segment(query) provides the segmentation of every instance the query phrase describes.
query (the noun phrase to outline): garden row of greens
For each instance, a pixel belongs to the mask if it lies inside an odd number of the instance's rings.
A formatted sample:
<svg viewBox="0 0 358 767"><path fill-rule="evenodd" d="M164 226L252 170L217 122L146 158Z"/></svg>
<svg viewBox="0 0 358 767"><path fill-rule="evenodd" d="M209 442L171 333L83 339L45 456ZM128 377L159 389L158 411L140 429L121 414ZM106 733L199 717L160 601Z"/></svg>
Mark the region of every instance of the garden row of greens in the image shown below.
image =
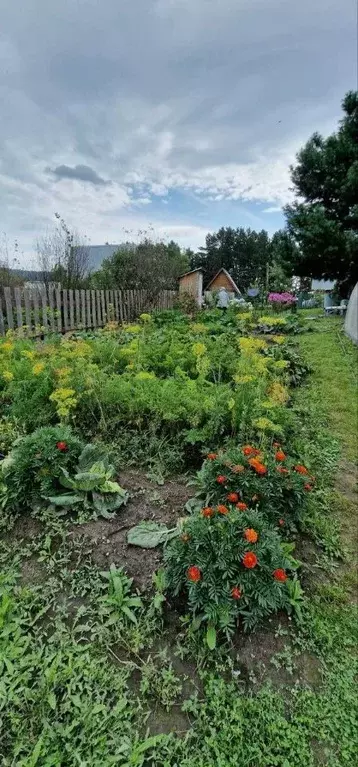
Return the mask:
<svg viewBox="0 0 358 767"><path fill-rule="evenodd" d="M2 462L2 507L8 514L18 514L28 507L37 510L45 505L76 512L80 521L100 514L109 518L129 497L115 480L115 466L109 459L109 446L115 455L117 434L122 433L127 442L133 432L146 443L162 441L176 450L174 460L183 465L190 460L199 463L203 452L210 452L198 477L199 489L186 519L165 551L167 586L175 595L187 594L190 611L197 627L204 623L209 647L215 646L217 629L229 636L241 618L245 628L252 628L265 616L280 609L299 610L302 597L296 571L298 566L286 537L299 528L314 481L293 448L292 456L286 455L286 445L294 442L298 416L289 408L290 386L298 384L307 370L288 337L299 330L299 322L293 315L281 316L241 313L234 309L223 316L219 311L203 312L198 322L176 312L141 317L139 323L120 328L110 325L100 334L55 339L35 344L9 337L0 345L1 402L8 413L1 423L2 450L9 455ZM84 444L90 438L95 444Z"/></svg>

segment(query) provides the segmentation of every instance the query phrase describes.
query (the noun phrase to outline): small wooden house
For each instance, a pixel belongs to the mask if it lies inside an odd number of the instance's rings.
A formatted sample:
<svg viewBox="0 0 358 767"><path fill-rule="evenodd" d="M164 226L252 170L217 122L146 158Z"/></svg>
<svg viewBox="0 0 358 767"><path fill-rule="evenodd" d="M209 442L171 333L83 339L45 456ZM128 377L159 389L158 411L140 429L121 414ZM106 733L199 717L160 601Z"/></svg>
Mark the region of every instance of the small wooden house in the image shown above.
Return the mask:
<svg viewBox="0 0 358 767"><path fill-rule="evenodd" d="M214 292L220 290L220 288L225 288L229 294L231 298L237 298L241 296L241 292L233 279L227 270L223 268L221 268L208 284L205 292Z"/></svg>
<svg viewBox="0 0 358 767"><path fill-rule="evenodd" d="M201 308L203 297L203 271L201 268L197 268L186 273L182 275L179 279L179 293L186 293L192 296L196 301Z"/></svg>

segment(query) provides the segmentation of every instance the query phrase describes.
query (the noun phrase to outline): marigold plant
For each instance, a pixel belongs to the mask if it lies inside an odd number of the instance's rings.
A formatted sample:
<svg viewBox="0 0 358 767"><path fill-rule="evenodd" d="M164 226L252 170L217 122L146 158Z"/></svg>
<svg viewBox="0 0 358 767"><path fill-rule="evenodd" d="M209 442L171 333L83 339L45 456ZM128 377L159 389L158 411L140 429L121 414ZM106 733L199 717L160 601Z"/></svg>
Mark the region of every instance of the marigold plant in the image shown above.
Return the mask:
<svg viewBox="0 0 358 767"><path fill-rule="evenodd" d="M279 610L285 609L290 610L290 596L286 581L298 567L285 545L281 543L279 534L267 523L262 515L256 511L240 512L232 506L226 515L216 514L208 520L200 514L195 514L186 520L182 536L170 541L165 550L167 589L176 596L185 595L188 600L188 606L192 617L230 635L239 620L246 629L251 629L264 617Z"/></svg>
<svg viewBox="0 0 358 767"><path fill-rule="evenodd" d="M279 528L283 527L278 520L285 520L285 531L297 528L305 510L307 496L314 485L314 479L310 474L309 469L292 459L278 444L273 443L277 446L262 451L254 445L249 444L223 452L214 460L205 461L197 476L199 491L210 505L230 503L230 499L238 498L235 504L238 510L247 508L258 509ZM225 476L219 473L225 469ZM237 472L238 465L243 468Z"/></svg>

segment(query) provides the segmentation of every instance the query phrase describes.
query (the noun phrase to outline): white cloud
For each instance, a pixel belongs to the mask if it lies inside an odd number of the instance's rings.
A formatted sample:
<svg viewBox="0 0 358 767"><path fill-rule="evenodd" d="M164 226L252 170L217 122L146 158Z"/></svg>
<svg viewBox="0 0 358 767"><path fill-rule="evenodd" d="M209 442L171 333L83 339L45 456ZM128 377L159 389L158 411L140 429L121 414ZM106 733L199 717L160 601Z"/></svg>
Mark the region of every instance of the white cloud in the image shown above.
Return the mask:
<svg viewBox="0 0 358 767"><path fill-rule="evenodd" d="M278 206L270 206L272 207L265 208L262 212L265 214L269 214L274 213L281 212L282 208Z"/></svg>
<svg viewBox="0 0 358 767"><path fill-rule="evenodd" d="M121 228L147 228L150 214L154 227L176 229L183 242L203 243L203 220L225 226L226 219L218 221L217 211L240 201L252 207L253 226L265 225L255 203L266 203L265 214L277 212L290 198L289 166L297 150L313 131L332 132L340 115L340 101L348 87L355 88L355 10L340 0L304 0L295 4L274 0L140 0L132 3L62 0L54 15L47 0L37 0L35 15L31 3L23 3L20 14L15 3L2 3L2 40L0 44L0 97L2 101L0 179L2 226L12 238L18 237L27 252L52 221L55 210L95 242L119 240ZM70 178L53 181L45 168L91 168L98 178L113 183L106 185L83 183ZM196 198L205 201L205 214L198 220Z"/></svg>

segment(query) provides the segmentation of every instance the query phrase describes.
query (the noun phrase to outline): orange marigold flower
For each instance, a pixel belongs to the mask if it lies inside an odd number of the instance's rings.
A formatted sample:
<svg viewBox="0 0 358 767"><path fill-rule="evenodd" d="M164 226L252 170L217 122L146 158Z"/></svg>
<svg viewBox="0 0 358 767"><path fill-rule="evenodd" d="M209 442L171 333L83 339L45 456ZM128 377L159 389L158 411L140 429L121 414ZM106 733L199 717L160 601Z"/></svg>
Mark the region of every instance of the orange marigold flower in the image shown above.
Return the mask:
<svg viewBox="0 0 358 767"><path fill-rule="evenodd" d="M227 477L223 475L219 475L218 477L217 475L216 482L219 484L225 484L227 480Z"/></svg>
<svg viewBox="0 0 358 767"><path fill-rule="evenodd" d="M208 518L212 517L214 514L214 509L211 507L204 507L201 511L202 516Z"/></svg>
<svg viewBox="0 0 358 767"><path fill-rule="evenodd" d="M246 456L254 455L254 453L255 449L251 446L249 445L247 445L242 448L242 453Z"/></svg>
<svg viewBox="0 0 358 767"><path fill-rule="evenodd" d="M304 489L309 492L313 490L313 488L311 484L307 483L304 485Z"/></svg>
<svg viewBox="0 0 358 767"><path fill-rule="evenodd" d="M256 566L258 561L257 558L256 554L252 552L246 552L242 560L243 565L248 569L252 569Z"/></svg>
<svg viewBox="0 0 358 767"><path fill-rule="evenodd" d="M218 454L212 452L207 455L207 459L212 461L217 459L218 458Z"/></svg>
<svg viewBox="0 0 358 767"><path fill-rule="evenodd" d="M273 571L273 575L274 579L280 582L284 582L286 581L288 577L285 570L281 568L279 568Z"/></svg>
<svg viewBox="0 0 358 767"><path fill-rule="evenodd" d="M254 467L257 474L262 475L266 474L267 472L267 468L264 464L260 463L259 463Z"/></svg>
<svg viewBox="0 0 358 767"><path fill-rule="evenodd" d="M190 539L190 535L187 533L183 533L181 536L181 540L185 543L187 543Z"/></svg>
<svg viewBox="0 0 358 767"><path fill-rule="evenodd" d="M244 531L244 537L248 542L252 543L256 543L258 539L258 534L254 529L250 528L249 528Z"/></svg>
<svg viewBox="0 0 358 767"><path fill-rule="evenodd" d="M227 495L227 500L231 503L237 503L239 499L239 497L237 493L236 492L232 492Z"/></svg>
<svg viewBox="0 0 358 767"><path fill-rule="evenodd" d="M241 473L245 470L245 467L243 465L239 464L231 467L232 471L236 474Z"/></svg>
<svg viewBox="0 0 358 767"><path fill-rule="evenodd" d="M224 505L220 504L217 506L217 510L219 514L225 515L229 513L229 511L227 507Z"/></svg>
<svg viewBox="0 0 358 767"><path fill-rule="evenodd" d="M201 580L202 574L201 575L201 570L196 566L190 566L187 571L187 576L188 580L195 583Z"/></svg>
<svg viewBox="0 0 358 767"><path fill-rule="evenodd" d="M309 474L308 469L303 465L299 464L295 466L294 465L294 470L299 473L303 475L307 475Z"/></svg>
<svg viewBox="0 0 358 767"><path fill-rule="evenodd" d="M236 505L236 507L239 511L243 511L247 510L248 507L246 503L242 502L238 502Z"/></svg>
<svg viewBox="0 0 358 767"><path fill-rule="evenodd" d="M242 448L242 453L246 456L256 456L260 455L260 450L250 445L247 445Z"/></svg>
<svg viewBox="0 0 358 767"><path fill-rule="evenodd" d="M239 600L241 597L241 591L239 587L233 587L231 591L231 595L234 600Z"/></svg>
<svg viewBox="0 0 358 767"><path fill-rule="evenodd" d="M64 441L60 441L56 443L56 448L61 452L67 452L68 450L68 446L66 442Z"/></svg>
<svg viewBox="0 0 358 767"><path fill-rule="evenodd" d="M277 466L279 467L276 467L276 471L282 474L286 474L285 475L289 474L289 470L286 468L281 466Z"/></svg>
<svg viewBox="0 0 358 767"><path fill-rule="evenodd" d="M280 461L284 461L286 459L286 455L282 450L278 450L275 455L276 460Z"/></svg>
<svg viewBox="0 0 358 767"><path fill-rule="evenodd" d="M253 458L249 458L248 461L249 465L255 468L261 462L257 459L259 458L251 457Z"/></svg>

